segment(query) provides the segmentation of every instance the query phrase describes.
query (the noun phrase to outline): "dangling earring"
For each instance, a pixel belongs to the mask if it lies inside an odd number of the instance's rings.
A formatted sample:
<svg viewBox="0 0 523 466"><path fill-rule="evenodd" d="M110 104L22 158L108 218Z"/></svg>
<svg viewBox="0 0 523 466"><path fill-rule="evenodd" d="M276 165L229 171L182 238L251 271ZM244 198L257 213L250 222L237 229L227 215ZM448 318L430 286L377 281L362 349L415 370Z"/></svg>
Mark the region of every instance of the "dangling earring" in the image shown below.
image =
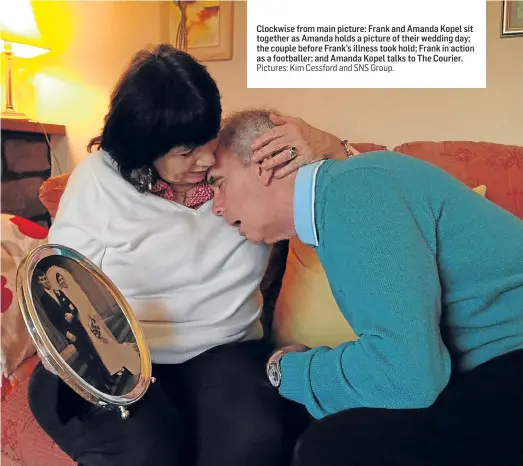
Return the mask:
<svg viewBox="0 0 523 466"><path fill-rule="evenodd" d="M147 170L147 176L146 174L147 180L147 188L149 192L152 190L152 169L149 167Z"/></svg>
<svg viewBox="0 0 523 466"><path fill-rule="evenodd" d="M140 185L142 190L146 190L151 191L152 189L152 171L150 167L145 167L141 169L137 172L138 178L138 182Z"/></svg>

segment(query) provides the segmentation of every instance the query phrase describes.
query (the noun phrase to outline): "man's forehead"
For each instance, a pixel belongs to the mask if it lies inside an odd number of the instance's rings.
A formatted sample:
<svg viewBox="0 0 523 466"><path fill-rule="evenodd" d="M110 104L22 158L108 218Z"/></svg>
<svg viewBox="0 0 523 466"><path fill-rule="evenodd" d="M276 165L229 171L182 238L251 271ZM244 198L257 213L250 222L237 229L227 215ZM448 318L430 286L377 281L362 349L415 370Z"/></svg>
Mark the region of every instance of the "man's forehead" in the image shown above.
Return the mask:
<svg viewBox="0 0 523 466"><path fill-rule="evenodd" d="M215 164L211 167L208 172L209 176L218 177L223 177L227 168L227 164L231 159L232 154L230 150L224 149L219 147L215 153Z"/></svg>

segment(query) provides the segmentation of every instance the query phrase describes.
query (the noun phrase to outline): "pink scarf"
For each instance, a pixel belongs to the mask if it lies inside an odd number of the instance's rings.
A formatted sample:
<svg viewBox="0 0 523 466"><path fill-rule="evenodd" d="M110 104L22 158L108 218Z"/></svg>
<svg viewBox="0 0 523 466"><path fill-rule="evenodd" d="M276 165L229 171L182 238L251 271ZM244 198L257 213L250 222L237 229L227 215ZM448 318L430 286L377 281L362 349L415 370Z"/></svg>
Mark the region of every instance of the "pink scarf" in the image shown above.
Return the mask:
<svg viewBox="0 0 523 466"><path fill-rule="evenodd" d="M203 181L197 185L193 192L187 200L185 204L186 207L195 207L203 204L213 198L213 192L207 182ZM169 184L162 180L158 180L151 188L152 193L167 200L174 202L174 192Z"/></svg>

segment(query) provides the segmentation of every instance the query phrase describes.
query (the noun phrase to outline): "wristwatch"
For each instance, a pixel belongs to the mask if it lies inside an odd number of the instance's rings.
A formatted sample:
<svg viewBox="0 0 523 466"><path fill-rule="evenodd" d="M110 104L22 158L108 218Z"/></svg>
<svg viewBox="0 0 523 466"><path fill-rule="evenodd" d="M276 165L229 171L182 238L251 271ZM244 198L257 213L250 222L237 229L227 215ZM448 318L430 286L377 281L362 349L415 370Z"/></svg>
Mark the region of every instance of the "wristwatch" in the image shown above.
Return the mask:
<svg viewBox="0 0 523 466"><path fill-rule="evenodd" d="M282 358L287 352L281 349L275 352L271 357L268 362L266 370L267 372L267 376L272 386L276 388L280 387L282 377L281 372L280 362Z"/></svg>

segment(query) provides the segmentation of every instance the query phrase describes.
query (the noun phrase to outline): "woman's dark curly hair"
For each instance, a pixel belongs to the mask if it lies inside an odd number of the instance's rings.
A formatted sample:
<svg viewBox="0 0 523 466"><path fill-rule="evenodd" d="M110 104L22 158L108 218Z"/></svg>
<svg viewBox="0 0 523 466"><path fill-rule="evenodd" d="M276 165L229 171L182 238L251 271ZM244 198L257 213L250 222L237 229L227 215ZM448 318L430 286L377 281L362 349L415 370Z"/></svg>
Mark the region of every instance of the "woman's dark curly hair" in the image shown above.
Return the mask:
<svg viewBox="0 0 523 466"><path fill-rule="evenodd" d="M218 135L222 112L220 93L215 82L205 67L188 54L178 50L169 44L160 44L153 48L145 48L136 53L131 62L120 78L111 95L109 111L105 118L101 135L92 139L86 147L90 153L94 147L108 152L116 164L122 176L140 191L145 189L135 174L151 168L154 176L153 162L167 153L174 147L196 148L209 142Z"/></svg>

